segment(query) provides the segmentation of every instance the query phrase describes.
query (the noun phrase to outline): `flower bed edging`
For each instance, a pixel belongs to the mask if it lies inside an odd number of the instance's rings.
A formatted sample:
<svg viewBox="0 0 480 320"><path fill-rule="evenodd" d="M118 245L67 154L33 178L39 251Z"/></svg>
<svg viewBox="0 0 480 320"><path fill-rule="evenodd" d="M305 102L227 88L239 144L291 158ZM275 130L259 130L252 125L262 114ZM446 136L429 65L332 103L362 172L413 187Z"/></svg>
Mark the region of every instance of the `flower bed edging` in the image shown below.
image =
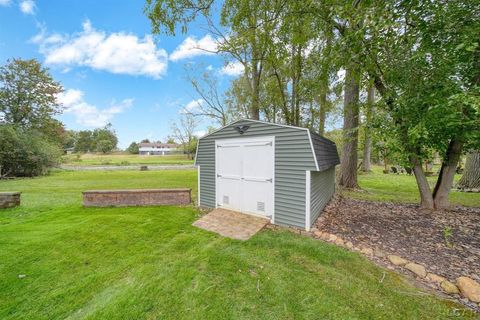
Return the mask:
<svg viewBox="0 0 480 320"><path fill-rule="evenodd" d="M457 294L462 296L471 302L480 307L480 284L469 277L463 276L458 278L454 281L450 281L443 277L433 273L431 273L422 265L395 255L386 255L383 251L363 245L358 247L353 245L351 241L346 241L337 235L336 235L321 231L315 228L312 228L310 235L315 238L337 245L350 250L359 252L369 257L375 257L380 258L391 265L407 270L417 277L419 279L434 284L437 288L442 290L445 294L453 295Z"/></svg>

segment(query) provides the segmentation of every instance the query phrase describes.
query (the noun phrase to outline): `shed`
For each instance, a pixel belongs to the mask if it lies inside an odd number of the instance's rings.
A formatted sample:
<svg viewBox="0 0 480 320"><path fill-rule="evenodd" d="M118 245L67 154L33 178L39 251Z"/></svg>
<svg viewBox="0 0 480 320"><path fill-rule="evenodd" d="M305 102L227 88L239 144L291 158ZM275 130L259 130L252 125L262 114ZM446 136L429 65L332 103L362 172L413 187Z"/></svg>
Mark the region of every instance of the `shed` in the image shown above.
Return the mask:
<svg viewBox="0 0 480 320"><path fill-rule="evenodd" d="M269 218L272 223L309 229L335 192L335 166L340 163L335 143L305 128L252 120L242 119L232 123L199 139L195 161L198 171L198 203L200 207L217 208L224 208Z"/></svg>

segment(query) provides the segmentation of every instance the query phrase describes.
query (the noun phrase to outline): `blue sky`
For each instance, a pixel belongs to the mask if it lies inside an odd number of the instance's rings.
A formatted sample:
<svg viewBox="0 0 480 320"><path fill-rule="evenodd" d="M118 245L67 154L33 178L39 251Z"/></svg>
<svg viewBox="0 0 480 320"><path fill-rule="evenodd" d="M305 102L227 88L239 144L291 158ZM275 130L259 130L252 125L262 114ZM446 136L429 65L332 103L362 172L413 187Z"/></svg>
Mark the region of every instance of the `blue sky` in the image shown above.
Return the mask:
<svg viewBox="0 0 480 320"><path fill-rule="evenodd" d="M237 65L227 68L224 57L195 48L215 49L215 40L205 30L200 23L192 24L187 33L174 36L158 35L152 37L149 19L142 13L145 1L139 0L85 0L81 1L67 0L0 0L0 63L4 64L8 58L36 59L49 68L51 73L64 87L65 93L59 98L68 109L58 118L71 130L92 129L110 122L118 133L120 147L126 147L131 142L146 138L163 141L170 134L172 121L177 120L182 109L194 106L198 97L186 79L185 64L191 64L197 70L209 69L218 76L220 88L226 88L231 80L241 72ZM204 119L197 130L201 135L210 123Z"/></svg>

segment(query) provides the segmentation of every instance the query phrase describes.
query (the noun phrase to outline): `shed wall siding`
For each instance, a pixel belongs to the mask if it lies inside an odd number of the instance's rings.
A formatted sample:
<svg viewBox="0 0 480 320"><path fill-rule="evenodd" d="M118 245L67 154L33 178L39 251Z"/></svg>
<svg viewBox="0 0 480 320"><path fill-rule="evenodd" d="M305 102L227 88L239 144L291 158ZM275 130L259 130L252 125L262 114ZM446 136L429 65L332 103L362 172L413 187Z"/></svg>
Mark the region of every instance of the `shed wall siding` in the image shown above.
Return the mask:
<svg viewBox="0 0 480 320"><path fill-rule="evenodd" d="M316 172L311 171L311 223L313 224L335 192L335 167L332 167L324 171Z"/></svg>
<svg viewBox="0 0 480 320"><path fill-rule="evenodd" d="M275 136L275 223L282 225L291 225L305 228L305 170L316 170L315 160L312 153L307 130L278 126L245 120L237 122L201 139L198 146L196 163L200 166L200 193L202 206L215 208L215 140L237 138L245 138L263 136ZM242 136L233 128L239 125L250 125L249 129Z"/></svg>

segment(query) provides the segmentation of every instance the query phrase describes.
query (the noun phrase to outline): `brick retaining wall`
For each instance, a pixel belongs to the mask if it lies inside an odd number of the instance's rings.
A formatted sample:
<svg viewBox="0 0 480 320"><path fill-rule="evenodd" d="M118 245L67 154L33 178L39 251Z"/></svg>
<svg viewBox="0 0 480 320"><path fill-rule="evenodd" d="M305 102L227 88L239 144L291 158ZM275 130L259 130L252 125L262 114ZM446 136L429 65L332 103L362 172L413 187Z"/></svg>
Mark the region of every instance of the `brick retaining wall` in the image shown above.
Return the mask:
<svg viewBox="0 0 480 320"><path fill-rule="evenodd" d="M21 200L20 199L21 193L19 192L0 192L0 207L1 209L14 207L20 205Z"/></svg>
<svg viewBox="0 0 480 320"><path fill-rule="evenodd" d="M129 190L93 190L83 192L83 205L87 207L104 207L113 206L117 207L122 206L143 206L166 205L187 205L191 203L191 189L184 188L180 189L151 189Z"/></svg>

